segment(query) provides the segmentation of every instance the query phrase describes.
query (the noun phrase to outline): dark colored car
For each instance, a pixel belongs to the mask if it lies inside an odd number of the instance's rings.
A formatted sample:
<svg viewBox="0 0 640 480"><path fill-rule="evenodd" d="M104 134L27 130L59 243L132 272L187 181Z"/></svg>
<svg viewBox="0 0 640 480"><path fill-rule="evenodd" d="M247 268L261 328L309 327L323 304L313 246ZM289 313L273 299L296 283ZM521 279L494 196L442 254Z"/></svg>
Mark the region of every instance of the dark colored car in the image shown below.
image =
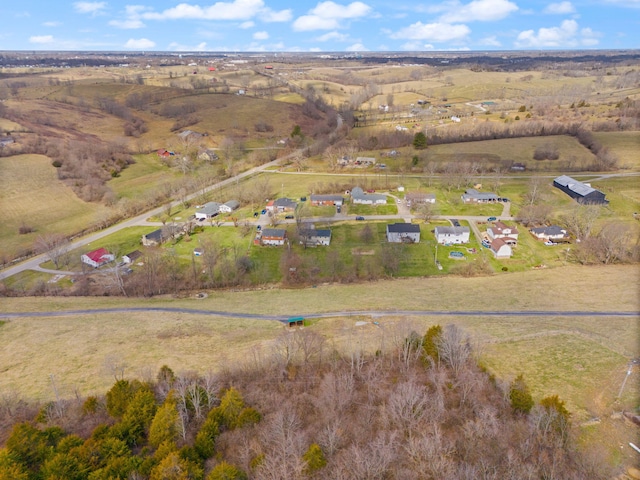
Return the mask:
<svg viewBox="0 0 640 480"><path fill-rule="evenodd" d="M265 209L263 209L260 213L263 215L267 213L267 210Z"/></svg>
<svg viewBox="0 0 640 480"><path fill-rule="evenodd" d="M486 220L489 222L493 222L497 220L497 218L493 216L491 217L490 217Z"/></svg>
<svg viewBox="0 0 640 480"><path fill-rule="evenodd" d="M362 221L366 219L362 216L356 216L356 220L358 221Z"/></svg>
<svg viewBox="0 0 640 480"><path fill-rule="evenodd" d="M285 219L294 219L294 215L287 215L286 214Z"/></svg>
<svg viewBox="0 0 640 480"><path fill-rule="evenodd" d="M451 222L454 227L459 227L460 225L459 220L457 219L451 219Z"/></svg>

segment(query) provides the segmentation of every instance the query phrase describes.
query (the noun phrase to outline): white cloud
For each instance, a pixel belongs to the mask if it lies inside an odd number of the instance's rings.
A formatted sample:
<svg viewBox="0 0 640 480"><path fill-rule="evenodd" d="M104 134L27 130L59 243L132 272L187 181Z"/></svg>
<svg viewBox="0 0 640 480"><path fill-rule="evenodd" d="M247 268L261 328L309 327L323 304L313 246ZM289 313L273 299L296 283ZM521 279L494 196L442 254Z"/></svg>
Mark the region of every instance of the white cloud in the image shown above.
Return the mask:
<svg viewBox="0 0 640 480"><path fill-rule="evenodd" d="M144 50L149 49L155 47L155 42L145 38L139 39L129 39L124 46L125 48L139 50Z"/></svg>
<svg viewBox="0 0 640 480"><path fill-rule="evenodd" d="M258 31L260 32L255 32L253 35L253 39L256 40L265 40L269 38L269 36L268 32L264 31Z"/></svg>
<svg viewBox="0 0 640 480"><path fill-rule="evenodd" d="M54 37L51 35L43 35L39 36L32 36L28 39L30 43L39 44L50 44L54 42Z"/></svg>
<svg viewBox="0 0 640 480"><path fill-rule="evenodd" d="M332 32L327 33L315 38L314 40L323 42L330 41L338 41L343 42L348 40L350 36L346 34L342 34L336 31L332 31Z"/></svg>
<svg viewBox="0 0 640 480"><path fill-rule="evenodd" d="M124 20L112 20L107 23L115 28L126 29L135 29L144 28L145 24L139 19L132 18Z"/></svg>
<svg viewBox="0 0 640 480"><path fill-rule="evenodd" d="M81 1L79 2L75 2L74 5L75 10L79 13L86 14L90 14L93 16L95 16L103 13L103 10L106 8L107 4L106 2L89 2Z"/></svg>
<svg viewBox="0 0 640 480"><path fill-rule="evenodd" d="M337 19L326 18L310 15L305 15L296 19L293 24L293 29L296 31L327 30L339 28L340 25Z"/></svg>
<svg viewBox="0 0 640 480"><path fill-rule="evenodd" d="M177 20L181 19L210 20L222 21L227 20L248 20L254 17L258 16L269 22L287 21L291 19L291 10L273 11L265 6L263 0L234 0L230 2L217 2L209 6L203 7L186 3L181 3L172 8L166 9L160 12L150 11L142 13L142 18L150 20Z"/></svg>
<svg viewBox="0 0 640 480"><path fill-rule="evenodd" d="M485 46L497 47L501 47L502 45L495 35L487 37L486 37L480 40L479 44Z"/></svg>
<svg viewBox="0 0 640 480"><path fill-rule="evenodd" d="M411 41L413 42L407 42L402 45L401 44L401 49L407 51L417 51L430 50L434 50L434 46L430 44L424 44L421 42L415 41Z"/></svg>
<svg viewBox="0 0 640 480"><path fill-rule="evenodd" d="M57 27L62 25L62 23L57 21L48 21L43 23L43 26L50 27Z"/></svg>
<svg viewBox="0 0 640 480"><path fill-rule="evenodd" d="M212 49L207 48L206 42L201 42L200 44L193 46L186 45L177 43L178 42L173 42L169 44L168 49L172 51L190 51L188 52L197 51L209 51ZM231 50L231 48L223 47L215 50L223 51Z"/></svg>
<svg viewBox="0 0 640 480"><path fill-rule="evenodd" d="M354 52L359 52L368 51L368 49L361 43L356 43L346 48L345 51Z"/></svg>
<svg viewBox="0 0 640 480"><path fill-rule="evenodd" d="M298 31L323 30L328 30L340 28L342 21L360 18L371 14L371 7L359 1L353 2L347 5L341 5L331 1L326 1L317 4L316 7L309 11L308 15L304 15L296 19L293 23L293 30Z"/></svg>
<svg viewBox="0 0 640 480"><path fill-rule="evenodd" d="M242 22L239 26L239 28L243 29L247 29L252 28L255 26L255 22L253 21L244 21L246 22Z"/></svg>
<svg viewBox="0 0 640 480"><path fill-rule="evenodd" d="M544 9L544 13L551 14L562 14L560 15L574 13L575 9L572 3L568 1L564 1L559 3L551 3Z"/></svg>
<svg viewBox="0 0 640 480"><path fill-rule="evenodd" d="M514 3L507 0L474 0L467 4L462 4L456 0L442 5L447 10L440 17L438 21L442 23L452 23L478 21L495 21L500 20L506 17L510 14L518 10L518 6Z"/></svg>
<svg viewBox="0 0 640 480"><path fill-rule="evenodd" d="M268 8L266 8L259 12L259 16L262 21L269 23L282 22L286 22L290 21L293 17L292 10L288 9L283 10L279 11L274 11Z"/></svg>
<svg viewBox="0 0 640 480"><path fill-rule="evenodd" d="M436 42L441 42L458 41L463 39L469 35L472 31L467 26L462 24L456 25L438 23L424 24L421 22L417 22L407 27L405 27L390 36L397 39L420 40L424 40Z"/></svg>
<svg viewBox="0 0 640 480"><path fill-rule="evenodd" d="M588 28L579 29L576 20L565 20L559 27L541 28L536 32L533 30L528 30L520 32L515 43L516 47L521 48L560 48L584 46L593 46L598 44L598 38L602 35Z"/></svg>

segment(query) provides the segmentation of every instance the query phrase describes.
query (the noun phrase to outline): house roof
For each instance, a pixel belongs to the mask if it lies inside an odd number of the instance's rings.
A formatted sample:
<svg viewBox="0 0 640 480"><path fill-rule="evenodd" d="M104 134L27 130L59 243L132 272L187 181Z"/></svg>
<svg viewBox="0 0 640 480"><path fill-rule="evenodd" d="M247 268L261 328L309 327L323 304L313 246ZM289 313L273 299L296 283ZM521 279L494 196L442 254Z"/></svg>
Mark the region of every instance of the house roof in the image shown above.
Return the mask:
<svg viewBox="0 0 640 480"><path fill-rule="evenodd" d="M386 203L386 196L381 194L371 194L365 193L361 187L354 187L351 191L351 195L352 199L367 200L377 201L383 199Z"/></svg>
<svg viewBox="0 0 640 480"><path fill-rule="evenodd" d="M267 228L262 230L262 237L283 238L284 238L286 234L286 229L281 229Z"/></svg>
<svg viewBox="0 0 640 480"><path fill-rule="evenodd" d="M417 199L415 200L424 199L431 199L435 198L435 194L431 193L417 192L407 192L405 196L406 200L410 200Z"/></svg>
<svg viewBox="0 0 640 480"><path fill-rule="evenodd" d="M133 261L141 257L143 253L138 250L135 250L135 251L128 253L130 254L124 255L127 257L132 261Z"/></svg>
<svg viewBox="0 0 640 480"><path fill-rule="evenodd" d="M477 190L472 188L465 191L463 197L470 198L474 198L480 200L488 200L497 199L497 195L495 193L487 192L480 192Z"/></svg>
<svg viewBox="0 0 640 480"><path fill-rule="evenodd" d="M109 256L111 254L104 248L100 248L85 254L88 258L97 263L101 262L105 256Z"/></svg>
<svg viewBox="0 0 640 480"><path fill-rule="evenodd" d="M273 204L276 207L290 208L294 208L297 206L297 202L285 197L286 198L279 198L274 201Z"/></svg>
<svg viewBox="0 0 640 480"><path fill-rule="evenodd" d="M436 234L462 235L464 233L469 233L470 231L469 227L463 226L458 227L448 226L437 226L435 229Z"/></svg>
<svg viewBox="0 0 640 480"><path fill-rule="evenodd" d="M562 175L553 180L558 185L565 187L581 196L585 196L598 190L593 188L566 175Z"/></svg>
<svg viewBox="0 0 640 480"><path fill-rule="evenodd" d="M300 232L302 236L320 238L330 238L331 236L331 230L329 229L316 229L310 228L312 229L304 229L300 231Z"/></svg>
<svg viewBox="0 0 640 480"><path fill-rule="evenodd" d="M410 223L397 223L393 224L387 224L387 232L392 233L420 233L420 229L419 225Z"/></svg>
<svg viewBox="0 0 640 480"><path fill-rule="evenodd" d="M497 233L503 233L504 230L510 230L510 234L517 234L519 233L517 229L517 228L509 226L504 223L500 221L496 221L498 222L495 222L493 227L490 227L491 230Z"/></svg>
<svg viewBox="0 0 640 480"><path fill-rule="evenodd" d="M145 238L149 240L161 242L163 237L162 230L163 229L157 229L145 235Z"/></svg>
<svg viewBox="0 0 640 480"><path fill-rule="evenodd" d="M343 199L342 195L322 194L314 194L310 195L310 200L313 201L342 201Z"/></svg>
<svg viewBox="0 0 640 480"><path fill-rule="evenodd" d="M240 205L239 201L235 200L230 200L226 202L225 203L224 205L232 209L237 209Z"/></svg>
<svg viewBox="0 0 640 480"><path fill-rule="evenodd" d="M207 202L202 208L197 210L196 213L202 213L208 215L213 215L219 212L220 207L220 203L216 202Z"/></svg>
<svg viewBox="0 0 640 480"><path fill-rule="evenodd" d="M504 246L507 245L505 239L501 238L496 238L491 242L490 247L492 251L497 251Z"/></svg>
<svg viewBox="0 0 640 480"><path fill-rule="evenodd" d="M535 234L556 235L566 235L567 231L559 226L555 225L550 226L532 228L530 231Z"/></svg>

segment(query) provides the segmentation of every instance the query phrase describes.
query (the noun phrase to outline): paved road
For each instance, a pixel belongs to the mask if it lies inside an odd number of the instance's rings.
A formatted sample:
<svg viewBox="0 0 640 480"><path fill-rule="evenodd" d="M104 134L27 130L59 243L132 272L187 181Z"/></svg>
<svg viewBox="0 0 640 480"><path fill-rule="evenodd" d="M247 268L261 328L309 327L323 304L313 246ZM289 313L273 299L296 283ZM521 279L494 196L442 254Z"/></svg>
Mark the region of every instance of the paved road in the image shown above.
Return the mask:
<svg viewBox="0 0 640 480"><path fill-rule="evenodd" d="M636 318L640 317L640 312L616 311L575 311L545 310L493 311L471 310L452 311L446 310L370 310L342 311L315 313L307 313L296 315L272 315L196 309L164 307L133 307L119 308L109 308L38 312L0 312L0 318L57 317L79 315L89 315L142 312L152 312L190 314L271 321L278 321L286 324L288 319L300 317L308 318L324 318L358 316L369 316L373 318L391 315L424 316L462 316L537 317L619 317Z"/></svg>

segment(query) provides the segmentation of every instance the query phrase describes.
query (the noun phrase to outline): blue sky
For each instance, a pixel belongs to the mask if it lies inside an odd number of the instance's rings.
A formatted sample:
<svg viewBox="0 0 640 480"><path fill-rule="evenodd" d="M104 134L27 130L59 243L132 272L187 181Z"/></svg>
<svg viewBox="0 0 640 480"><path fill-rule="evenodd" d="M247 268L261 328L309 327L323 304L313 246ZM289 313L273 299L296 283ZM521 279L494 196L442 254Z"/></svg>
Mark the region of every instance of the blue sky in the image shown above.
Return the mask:
<svg viewBox="0 0 640 480"><path fill-rule="evenodd" d="M423 2L407 0L321 1L249 0L195 1L145 0L65 1L58 0L3 0L0 6L0 50L105 50L128 51L293 51L314 52L485 50L629 49L640 49L640 0L594 0L556 1L496 0L448 0Z"/></svg>

